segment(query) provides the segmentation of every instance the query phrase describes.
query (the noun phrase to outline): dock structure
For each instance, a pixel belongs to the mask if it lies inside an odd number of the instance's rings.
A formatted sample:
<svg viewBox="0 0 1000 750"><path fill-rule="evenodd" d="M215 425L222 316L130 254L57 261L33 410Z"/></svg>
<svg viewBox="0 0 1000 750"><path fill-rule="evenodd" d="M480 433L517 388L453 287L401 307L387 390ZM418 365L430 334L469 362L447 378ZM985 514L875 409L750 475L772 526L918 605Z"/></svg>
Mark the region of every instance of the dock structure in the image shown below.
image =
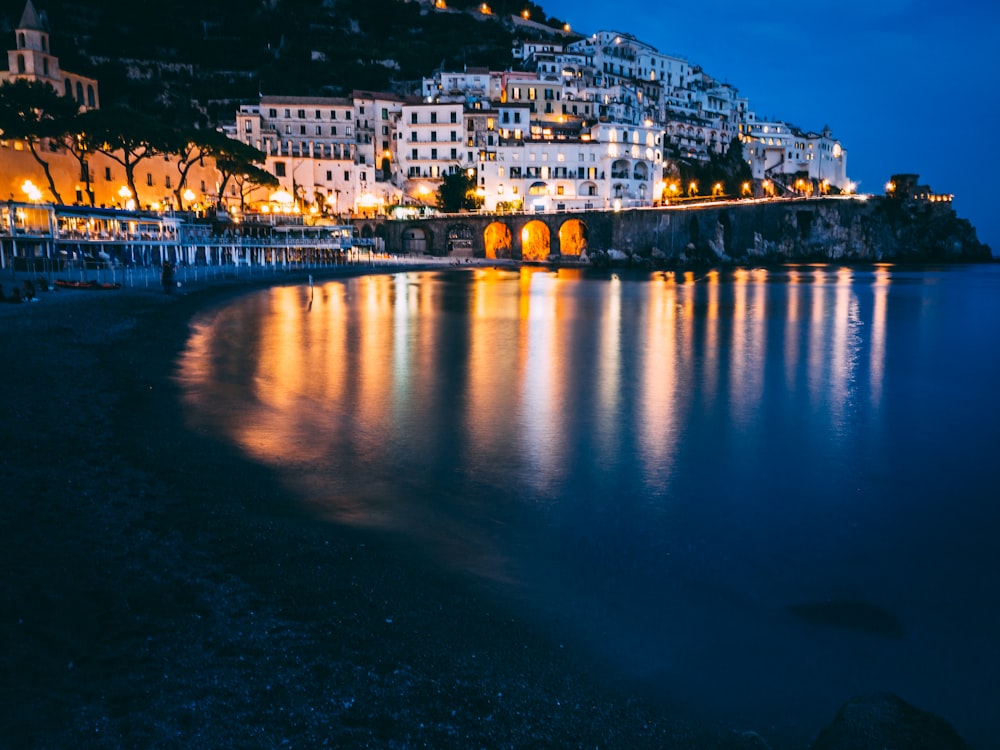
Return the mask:
<svg viewBox="0 0 1000 750"><path fill-rule="evenodd" d="M179 276L233 274L320 269L339 265L372 264L387 258L381 238L361 238L351 224L326 224L311 226L292 220L272 219L267 222L211 222L184 215L127 211L114 209L7 201L0 204L0 270L21 271L78 280L112 281L127 285L137 278L145 278L168 262L177 266Z"/></svg>

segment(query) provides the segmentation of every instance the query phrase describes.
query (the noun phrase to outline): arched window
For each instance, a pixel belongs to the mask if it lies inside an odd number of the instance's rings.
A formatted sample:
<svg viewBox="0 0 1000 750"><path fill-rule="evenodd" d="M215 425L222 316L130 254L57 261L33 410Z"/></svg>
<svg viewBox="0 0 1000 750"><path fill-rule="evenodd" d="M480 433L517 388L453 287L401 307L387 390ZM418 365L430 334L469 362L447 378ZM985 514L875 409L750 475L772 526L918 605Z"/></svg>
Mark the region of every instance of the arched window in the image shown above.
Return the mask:
<svg viewBox="0 0 1000 750"><path fill-rule="evenodd" d="M82 105L84 101L84 97L82 83L78 81L76 84L76 100Z"/></svg>
<svg viewBox="0 0 1000 750"><path fill-rule="evenodd" d="M49 62L47 58L43 58L42 63L43 61L43 75L48 76L49 74Z"/></svg>
<svg viewBox="0 0 1000 750"><path fill-rule="evenodd" d="M25 73L26 69L25 62L25 57L20 53L17 57L17 65L18 73Z"/></svg>
<svg viewBox="0 0 1000 750"><path fill-rule="evenodd" d="M18 34L18 48L21 49L25 48L25 36L23 32Z"/></svg>
<svg viewBox="0 0 1000 750"><path fill-rule="evenodd" d="M67 97L72 97L72 85L70 79L64 79L64 90L65 88L64 95Z"/></svg>
<svg viewBox="0 0 1000 750"><path fill-rule="evenodd" d="M87 106L92 108L96 106L96 99L94 89L92 85L88 85L87 90Z"/></svg>
<svg viewBox="0 0 1000 750"><path fill-rule="evenodd" d="M47 36L42 34L41 39L41 43L42 51L48 52L47 51Z"/></svg>

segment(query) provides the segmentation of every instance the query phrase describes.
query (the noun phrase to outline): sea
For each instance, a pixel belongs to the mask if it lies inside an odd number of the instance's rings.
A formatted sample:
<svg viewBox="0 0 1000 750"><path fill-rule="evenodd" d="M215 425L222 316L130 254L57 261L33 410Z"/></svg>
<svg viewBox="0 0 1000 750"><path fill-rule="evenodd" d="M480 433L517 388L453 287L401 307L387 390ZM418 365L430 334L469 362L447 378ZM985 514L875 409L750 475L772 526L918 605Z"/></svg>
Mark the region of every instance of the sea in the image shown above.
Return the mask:
<svg viewBox="0 0 1000 750"><path fill-rule="evenodd" d="M805 747L843 702L856 695L886 690L945 718L975 747L996 743L995 707L1000 706L1000 265L909 266L816 264L678 271L476 267L380 274L253 292L196 318L178 368L189 424L231 443L282 478L293 501L323 522L361 527L418 551L428 564L459 571L518 616L536 623L555 646L571 646L604 675L676 713L757 732L779 747Z"/></svg>

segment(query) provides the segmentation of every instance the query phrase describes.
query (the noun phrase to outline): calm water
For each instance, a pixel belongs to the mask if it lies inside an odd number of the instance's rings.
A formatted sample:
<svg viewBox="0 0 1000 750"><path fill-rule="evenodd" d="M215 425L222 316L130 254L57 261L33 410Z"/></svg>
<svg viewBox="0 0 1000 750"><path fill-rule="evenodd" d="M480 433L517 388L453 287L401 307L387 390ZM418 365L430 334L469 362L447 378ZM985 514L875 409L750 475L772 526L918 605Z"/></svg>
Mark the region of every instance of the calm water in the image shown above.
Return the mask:
<svg viewBox="0 0 1000 750"><path fill-rule="evenodd" d="M459 568L614 676L689 714L757 730L777 743L805 744L854 693L885 689L945 716L971 741L987 748L1000 695L1000 563L997 465L1000 431L1000 267L851 269L825 265L701 274L592 275L571 271L482 269L364 277L308 287L279 288L246 297L198 319L180 367L192 424L220 435L284 476L292 496L325 519L373 528L417 542L436 563Z"/></svg>

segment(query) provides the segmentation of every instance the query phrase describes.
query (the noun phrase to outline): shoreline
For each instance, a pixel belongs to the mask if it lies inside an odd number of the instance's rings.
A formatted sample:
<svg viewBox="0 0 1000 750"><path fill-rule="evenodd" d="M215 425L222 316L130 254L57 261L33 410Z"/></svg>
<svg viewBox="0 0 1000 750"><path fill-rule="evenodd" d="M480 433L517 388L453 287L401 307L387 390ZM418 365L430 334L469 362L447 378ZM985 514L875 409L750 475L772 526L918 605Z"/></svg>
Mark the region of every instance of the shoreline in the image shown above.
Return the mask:
<svg viewBox="0 0 1000 750"><path fill-rule="evenodd" d="M290 503L269 473L208 436L192 434L184 426L171 371L193 315L206 307L281 280L214 286L171 297L155 292L47 292L38 303L7 306L0 312L0 341L8 357L6 386L0 395L1 479L7 499L0 510L0 560L5 570L0 635L7 647L0 663L0 733L13 747L186 747L365 746L498 747L592 745L626 747L749 747L736 733L724 727L698 729L634 700L574 663L573 658L467 586L460 576L419 564L419 555L366 533L318 522Z"/></svg>
<svg viewBox="0 0 1000 750"><path fill-rule="evenodd" d="M6 573L0 595L0 637L7 646L0 658L0 736L13 747L431 747L782 748L763 728L701 723L646 702L607 680L569 645L553 643L536 624L510 615L499 598L472 586L464 576L434 567L419 552L370 532L320 522L290 500L271 473L211 436L191 432L184 423L173 371L196 313L247 292L284 283L305 283L306 274L189 287L174 297L152 289L46 292L39 303L0 306L0 341L7 356L5 387L0 390L0 479L7 499L0 503L0 561ZM394 270L361 268L316 276L323 280Z"/></svg>

